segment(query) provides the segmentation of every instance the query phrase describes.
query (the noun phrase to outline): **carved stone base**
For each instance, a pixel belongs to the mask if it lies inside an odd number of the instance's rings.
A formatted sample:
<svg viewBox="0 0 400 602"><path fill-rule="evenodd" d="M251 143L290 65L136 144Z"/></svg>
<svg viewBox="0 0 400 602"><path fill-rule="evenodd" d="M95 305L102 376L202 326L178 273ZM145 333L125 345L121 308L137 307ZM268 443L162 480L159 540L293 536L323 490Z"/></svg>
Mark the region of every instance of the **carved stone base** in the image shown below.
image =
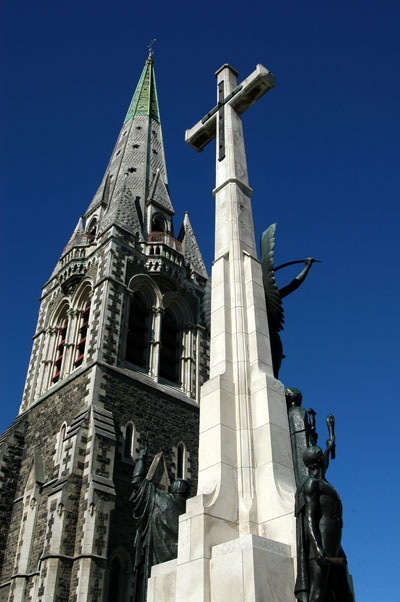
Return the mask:
<svg viewBox="0 0 400 602"><path fill-rule="evenodd" d="M204 563L203 571L199 571L197 562L187 564L185 568L185 579L178 579L179 584L192 584L184 593L180 588L176 591L176 578L177 562L173 561L154 566L148 584L148 593L147 602L172 602L179 601L191 602L203 600L213 602L294 602L294 571L293 560L290 555L290 546L255 535L247 535L213 547L210 560L202 559ZM199 575L204 576L199 582Z"/></svg>

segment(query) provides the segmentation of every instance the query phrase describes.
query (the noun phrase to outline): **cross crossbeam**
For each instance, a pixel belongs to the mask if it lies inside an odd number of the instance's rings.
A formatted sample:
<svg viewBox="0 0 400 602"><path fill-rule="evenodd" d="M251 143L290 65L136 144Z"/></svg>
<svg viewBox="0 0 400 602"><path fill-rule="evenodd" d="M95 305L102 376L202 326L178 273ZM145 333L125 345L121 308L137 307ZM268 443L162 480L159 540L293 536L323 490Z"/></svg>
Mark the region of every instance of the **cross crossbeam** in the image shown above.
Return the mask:
<svg viewBox="0 0 400 602"><path fill-rule="evenodd" d="M264 94L269 90L275 88L275 82L273 74L261 64L258 64L253 72L238 86L228 92L225 98L218 97L218 104L212 109L193 127L189 130L186 130L185 139L190 146L200 153L208 143L216 137L216 114L224 105L229 104L234 108L236 112L240 115L249 107L253 104ZM231 66L224 64L216 73L217 77L221 70L227 67L237 75L237 72Z"/></svg>

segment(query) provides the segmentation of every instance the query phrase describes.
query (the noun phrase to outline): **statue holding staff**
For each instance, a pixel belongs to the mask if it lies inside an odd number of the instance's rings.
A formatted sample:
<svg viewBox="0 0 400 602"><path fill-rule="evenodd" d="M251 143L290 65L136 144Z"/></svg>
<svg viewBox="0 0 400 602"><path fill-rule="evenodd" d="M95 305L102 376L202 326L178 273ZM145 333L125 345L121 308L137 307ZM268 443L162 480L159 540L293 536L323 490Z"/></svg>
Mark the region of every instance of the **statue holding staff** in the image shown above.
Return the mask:
<svg viewBox="0 0 400 602"><path fill-rule="evenodd" d="M341 500L336 490L324 477L329 464L329 457L334 458L335 452L334 417L330 414L327 418L329 434L325 452L316 444L315 413L312 409L307 412L300 407L301 394L297 389L291 388L286 391L286 398L293 401L289 411L289 422L292 438L292 446L297 487L295 512L297 521L297 549L298 561L295 594L298 602L354 602L354 597L349 583L350 579L347 568L347 561L341 545L342 529L343 524ZM306 443L311 443L304 451L301 459L299 453ZM302 420L305 426L302 430Z"/></svg>

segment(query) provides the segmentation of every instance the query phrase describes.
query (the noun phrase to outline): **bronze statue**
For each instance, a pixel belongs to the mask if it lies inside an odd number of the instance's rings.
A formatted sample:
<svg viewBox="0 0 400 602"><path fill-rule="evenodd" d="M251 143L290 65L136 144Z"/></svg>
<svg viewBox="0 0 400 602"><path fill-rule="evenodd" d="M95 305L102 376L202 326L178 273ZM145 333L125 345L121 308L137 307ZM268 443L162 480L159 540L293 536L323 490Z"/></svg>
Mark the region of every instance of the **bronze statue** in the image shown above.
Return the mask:
<svg viewBox="0 0 400 602"><path fill-rule="evenodd" d="M274 256L276 224L273 224L263 232L261 239L261 261L269 330L274 376L278 378L282 360L284 357L282 344L279 332L283 330L284 318L282 299L297 289L304 281L313 263L319 261L312 258L307 258L303 260L288 262L277 267L274 267ZM304 263L306 267L286 286L278 289L275 278L275 272L280 269L297 263Z"/></svg>
<svg viewBox="0 0 400 602"><path fill-rule="evenodd" d="M296 495L297 575L295 590L296 599L300 602L354 602L351 586L351 579L348 573L346 557L341 546L342 524L342 506L338 493L326 479L325 474L329 464L329 458L335 458L334 416L328 415L327 420L329 435L325 452L316 445L317 435L315 428L315 412L301 407L301 394L298 389L288 388L286 394L293 459L297 489Z"/></svg>
<svg viewBox="0 0 400 602"><path fill-rule="evenodd" d="M147 580L150 576L151 566L168 561L177 557L178 534L178 526L179 516L185 512L186 502L190 487L189 482L181 478L173 481L169 493L164 493L157 491L153 483L145 477L145 459L147 452L146 446L140 451L135 466L132 479L133 491L130 499L133 505L133 516L136 528L135 547L135 568L137 588L136 602L145 602L147 593Z"/></svg>
<svg viewBox="0 0 400 602"><path fill-rule="evenodd" d="M294 469L295 473L296 487L300 487L308 476L308 472L303 460L303 452L311 445L316 445L318 436L315 429L315 412L312 408L307 411L301 406L302 398L302 394L297 388L289 387L285 392L288 414L290 436L292 453Z"/></svg>

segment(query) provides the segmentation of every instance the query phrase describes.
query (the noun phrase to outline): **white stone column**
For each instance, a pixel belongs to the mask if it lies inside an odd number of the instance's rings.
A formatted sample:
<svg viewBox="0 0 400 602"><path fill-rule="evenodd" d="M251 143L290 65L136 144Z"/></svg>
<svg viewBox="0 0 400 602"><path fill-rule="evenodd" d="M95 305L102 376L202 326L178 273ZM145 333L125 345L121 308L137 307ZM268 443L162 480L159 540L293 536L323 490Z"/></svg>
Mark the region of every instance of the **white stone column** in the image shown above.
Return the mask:
<svg viewBox="0 0 400 602"><path fill-rule="evenodd" d="M170 599L179 602L224 602L229 597L236 602L293 602L294 574L292 556L295 552L294 481L284 387L273 375L272 362L261 267L257 257L251 203L252 190L249 186L241 118L242 112L272 86L270 73L261 65L237 88L237 72L226 64L217 72L218 106L187 133L187 141L199 151L216 134L215 243L215 259L212 271L210 356L210 379L201 388L198 496L187 501L186 513L180 517L178 555L176 569L176 590L173 597L160 597L159 602ZM149 591L162 591L162 583L173 583L167 573L155 567Z"/></svg>

